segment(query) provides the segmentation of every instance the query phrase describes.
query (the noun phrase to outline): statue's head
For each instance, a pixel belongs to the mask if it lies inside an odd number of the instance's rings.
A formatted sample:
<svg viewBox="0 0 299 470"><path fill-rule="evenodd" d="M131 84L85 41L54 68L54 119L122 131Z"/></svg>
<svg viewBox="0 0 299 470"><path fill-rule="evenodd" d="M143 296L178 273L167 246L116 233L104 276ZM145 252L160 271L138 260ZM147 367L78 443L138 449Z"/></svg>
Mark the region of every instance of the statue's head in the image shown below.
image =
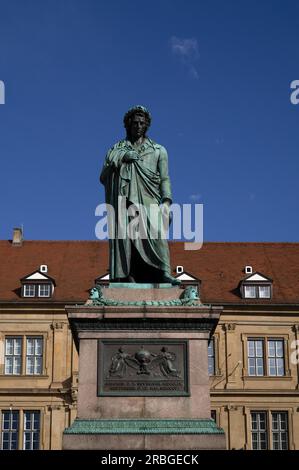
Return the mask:
<svg viewBox="0 0 299 470"><path fill-rule="evenodd" d="M138 138L142 136L145 136L147 131L150 126L151 122L151 116L148 110L143 106L137 105L127 111L124 117L124 126L126 129L128 137Z"/></svg>
<svg viewBox="0 0 299 470"><path fill-rule="evenodd" d="M186 299L191 300L199 300L198 289L196 286L188 286L187 288L186 286L183 297Z"/></svg>

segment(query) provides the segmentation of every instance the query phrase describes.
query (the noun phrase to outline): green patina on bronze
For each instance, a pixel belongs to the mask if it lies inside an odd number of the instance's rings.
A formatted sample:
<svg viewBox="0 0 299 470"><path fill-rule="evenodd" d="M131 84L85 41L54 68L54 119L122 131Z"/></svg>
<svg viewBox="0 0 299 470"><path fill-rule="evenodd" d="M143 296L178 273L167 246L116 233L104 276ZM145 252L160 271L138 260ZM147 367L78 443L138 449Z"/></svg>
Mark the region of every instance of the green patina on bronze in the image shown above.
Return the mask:
<svg viewBox="0 0 299 470"><path fill-rule="evenodd" d="M98 340L98 396L146 396L150 397L157 396L190 396L190 391L188 363L189 358L188 344L186 340L156 339L146 339L126 339L118 340L112 339Z"/></svg>
<svg viewBox="0 0 299 470"><path fill-rule="evenodd" d="M64 431L64 434L169 434L210 434L224 434L223 429L217 426L214 420L210 419L162 419L160 420L148 419L93 419L89 420L75 419L74 423Z"/></svg>
<svg viewBox="0 0 299 470"><path fill-rule="evenodd" d="M148 138L146 134L151 122L150 112L143 106L136 106L125 113L124 122L127 134L126 139L119 141L108 151L100 177L100 181L105 187L106 203L113 208L115 222L111 223L112 215L108 212L110 230L109 239L110 279L115 282L128 280L130 282L167 282L178 285L180 281L171 276L168 242L165 237L165 222L169 223L169 207L172 202L170 179L168 173L168 158L166 149L161 145ZM137 236L136 238L128 236L128 227L130 223L130 216L127 209L136 207L140 214L141 207L143 214L139 219L146 236Z"/></svg>
<svg viewBox="0 0 299 470"><path fill-rule="evenodd" d="M103 291L100 285L98 285L91 289L89 298L91 301L92 306L203 306L199 298L198 293L197 287L193 286L188 286L183 292L182 298L175 299L169 300L162 300L156 301L152 300L132 301L124 301L106 298L103 294Z"/></svg>

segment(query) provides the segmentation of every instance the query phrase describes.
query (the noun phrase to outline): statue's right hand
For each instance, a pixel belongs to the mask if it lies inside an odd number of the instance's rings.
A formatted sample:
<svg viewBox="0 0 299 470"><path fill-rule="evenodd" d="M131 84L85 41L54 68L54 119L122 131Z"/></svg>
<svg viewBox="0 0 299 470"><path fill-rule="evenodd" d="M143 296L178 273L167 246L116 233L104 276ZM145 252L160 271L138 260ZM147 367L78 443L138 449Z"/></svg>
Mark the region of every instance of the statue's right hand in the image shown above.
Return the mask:
<svg viewBox="0 0 299 470"><path fill-rule="evenodd" d="M139 159L139 155L136 151L132 150L133 151L129 150L131 151L127 151L123 158L123 162L128 163L135 161L137 161Z"/></svg>

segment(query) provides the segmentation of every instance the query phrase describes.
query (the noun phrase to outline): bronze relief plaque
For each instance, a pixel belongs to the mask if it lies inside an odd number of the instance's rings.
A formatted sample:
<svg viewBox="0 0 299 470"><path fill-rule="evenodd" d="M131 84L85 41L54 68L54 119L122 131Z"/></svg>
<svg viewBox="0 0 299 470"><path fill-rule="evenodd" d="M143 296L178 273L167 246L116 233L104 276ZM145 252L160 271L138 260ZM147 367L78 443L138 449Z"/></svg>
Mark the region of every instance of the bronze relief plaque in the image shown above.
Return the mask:
<svg viewBox="0 0 299 470"><path fill-rule="evenodd" d="M188 370L188 345L187 341L181 340L147 340L99 340L98 345L98 396L189 396Z"/></svg>

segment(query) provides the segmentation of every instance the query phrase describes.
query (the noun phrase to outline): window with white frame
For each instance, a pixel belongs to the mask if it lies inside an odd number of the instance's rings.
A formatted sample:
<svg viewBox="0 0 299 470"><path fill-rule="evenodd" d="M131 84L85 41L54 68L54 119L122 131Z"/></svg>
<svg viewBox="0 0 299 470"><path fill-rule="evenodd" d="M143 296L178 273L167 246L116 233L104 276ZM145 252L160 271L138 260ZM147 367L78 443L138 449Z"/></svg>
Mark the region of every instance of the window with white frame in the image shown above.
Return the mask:
<svg viewBox="0 0 299 470"><path fill-rule="evenodd" d="M43 336L35 336L13 337L7 336L5 339L5 354L4 375L20 375L24 372L29 375L41 375L43 372Z"/></svg>
<svg viewBox="0 0 299 470"><path fill-rule="evenodd" d="M251 376L285 376L285 362L284 343L284 339L278 338L248 338L247 342L248 356L248 374Z"/></svg>
<svg viewBox="0 0 299 470"><path fill-rule="evenodd" d="M280 339L268 339L267 344L268 342L268 375L273 376L285 376L284 357L284 340Z"/></svg>
<svg viewBox="0 0 299 470"><path fill-rule="evenodd" d="M252 448L254 450L268 450L268 434L267 417L267 413L264 411L251 411L251 426Z"/></svg>
<svg viewBox="0 0 299 470"><path fill-rule="evenodd" d="M288 417L288 411L265 411L259 411L251 411L251 434L252 450L265 450L269 449L276 450L289 450Z"/></svg>
<svg viewBox="0 0 299 470"><path fill-rule="evenodd" d="M271 289L269 285L266 285L262 286L258 286L258 297L261 298L270 298L271 296Z"/></svg>
<svg viewBox="0 0 299 470"><path fill-rule="evenodd" d="M244 294L245 298L256 298L256 290L255 286L246 285L245 287L244 285Z"/></svg>
<svg viewBox="0 0 299 470"><path fill-rule="evenodd" d="M19 422L19 411L7 410L2 410L1 443L1 450L18 450L18 444Z"/></svg>
<svg viewBox="0 0 299 470"><path fill-rule="evenodd" d="M274 411L276 412L272 412L272 434L273 450L288 450L288 412Z"/></svg>
<svg viewBox="0 0 299 470"><path fill-rule="evenodd" d="M270 299L271 297L271 286L269 285L259 285L251 284L253 285L247 284L243 284L243 297L248 299L255 298L266 299Z"/></svg>
<svg viewBox="0 0 299 470"><path fill-rule="evenodd" d="M264 376L264 343L263 339L248 339L247 346L248 344L248 372L250 376Z"/></svg>
<svg viewBox="0 0 299 470"><path fill-rule="evenodd" d="M49 283L34 283L28 284L30 283L26 283L24 284L23 285L23 297L37 298L51 297L53 290L53 284Z"/></svg>
<svg viewBox="0 0 299 470"><path fill-rule="evenodd" d="M39 450L40 430L40 411L24 411L24 421L23 444L23 450Z"/></svg>
<svg viewBox="0 0 299 470"><path fill-rule="evenodd" d="M0 450L16 450L20 449L27 450L38 450L40 446L41 412L38 410L13 410L2 410L0 415L1 427L1 433Z"/></svg>
<svg viewBox="0 0 299 470"><path fill-rule="evenodd" d="M34 284L24 284L24 288L23 293L24 297L35 297L36 293L36 285Z"/></svg>
<svg viewBox="0 0 299 470"><path fill-rule="evenodd" d="M42 374L43 347L43 337L26 337L26 374L33 375L37 375Z"/></svg>
<svg viewBox="0 0 299 470"><path fill-rule="evenodd" d="M22 337L6 337L5 340L5 358L4 373L7 375L20 375L22 371Z"/></svg>
<svg viewBox="0 0 299 470"><path fill-rule="evenodd" d="M38 287L38 296L41 297L50 297L51 293L51 285L49 284L40 284Z"/></svg>

